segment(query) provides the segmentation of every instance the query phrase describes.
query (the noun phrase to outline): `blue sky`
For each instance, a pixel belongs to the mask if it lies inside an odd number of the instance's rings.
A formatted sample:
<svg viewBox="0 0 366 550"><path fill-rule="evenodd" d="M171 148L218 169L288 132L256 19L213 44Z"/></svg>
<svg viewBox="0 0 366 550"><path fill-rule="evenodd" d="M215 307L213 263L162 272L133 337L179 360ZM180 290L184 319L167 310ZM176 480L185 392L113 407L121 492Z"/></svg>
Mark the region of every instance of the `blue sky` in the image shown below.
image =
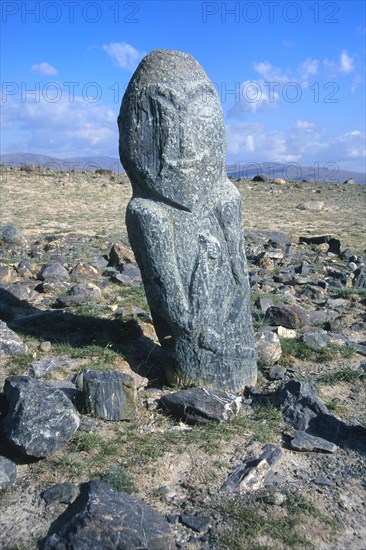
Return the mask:
<svg viewBox="0 0 366 550"><path fill-rule="evenodd" d="M239 164L269 162L336 167L365 172L365 2L356 0L338 1L205 1L189 0L183 1L55 0L27 1L1 0L2 37L1 42L2 117L1 153L28 152L61 157L100 155L118 157L118 137L116 121L123 92L139 61L148 51L160 48L179 49L190 53L199 61L218 90L225 116L228 144L228 162Z"/></svg>

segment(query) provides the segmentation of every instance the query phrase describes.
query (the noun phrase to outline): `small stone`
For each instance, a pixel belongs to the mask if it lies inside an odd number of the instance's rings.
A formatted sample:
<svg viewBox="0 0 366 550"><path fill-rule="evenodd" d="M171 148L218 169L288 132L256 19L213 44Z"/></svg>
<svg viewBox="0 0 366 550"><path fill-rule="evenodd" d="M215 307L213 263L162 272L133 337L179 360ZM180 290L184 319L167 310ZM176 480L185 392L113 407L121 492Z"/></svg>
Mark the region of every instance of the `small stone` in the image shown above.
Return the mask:
<svg viewBox="0 0 366 550"><path fill-rule="evenodd" d="M178 417L189 423L206 423L212 421L226 421L231 419L241 409L241 397L235 396L219 390L214 390L202 388L193 388L164 395L160 400L163 406L167 408L173 415Z"/></svg>
<svg viewBox="0 0 366 550"><path fill-rule="evenodd" d="M54 279L58 281L67 281L71 278L68 272L60 263L55 263L53 264L47 264L43 266L38 274L37 279L43 281L49 279Z"/></svg>
<svg viewBox="0 0 366 550"><path fill-rule="evenodd" d="M259 363L265 366L270 366L279 361L282 355L282 351L280 341L278 335L268 330L264 330L256 334L256 343Z"/></svg>
<svg viewBox="0 0 366 550"><path fill-rule="evenodd" d="M55 485L43 492L42 497L45 501L47 506L48 505L59 503L63 503L70 504L75 500L79 493L79 487L73 483L69 482L59 484Z"/></svg>
<svg viewBox="0 0 366 550"><path fill-rule="evenodd" d="M319 437L313 436L303 431L295 430L295 435L290 444L291 448L298 451L311 451L333 453L337 451L337 445Z"/></svg>
<svg viewBox="0 0 366 550"><path fill-rule="evenodd" d="M319 329L314 329L306 331L302 335L302 339L305 344L310 348L316 351L318 351L324 348L328 345L328 334L326 331Z"/></svg>
<svg viewBox="0 0 366 550"><path fill-rule="evenodd" d="M297 209L302 210L318 211L322 210L324 206L324 202L319 201L309 200L296 206Z"/></svg>
<svg viewBox="0 0 366 550"><path fill-rule="evenodd" d="M52 345L50 341L43 341L39 346L40 351L41 351L45 353L50 352L52 348Z"/></svg>
<svg viewBox="0 0 366 550"><path fill-rule="evenodd" d="M314 248L315 251L321 253L325 254L328 253L329 249L329 244L327 243L320 243L322 244L315 245Z"/></svg>
<svg viewBox="0 0 366 550"><path fill-rule="evenodd" d="M270 370L269 374L269 378L272 380L281 380L285 377L286 373L286 369L284 366L280 365L274 365Z"/></svg>
<svg viewBox="0 0 366 550"><path fill-rule="evenodd" d="M15 271L11 266L5 265L0 265L0 282L3 283L11 283L15 281L17 277L17 273Z"/></svg>
<svg viewBox="0 0 366 550"><path fill-rule="evenodd" d="M323 486L329 486L333 485L333 482L327 478L326 478L322 476L317 476L312 479L312 480L315 484Z"/></svg>
<svg viewBox="0 0 366 550"><path fill-rule="evenodd" d="M14 483L16 479L16 465L14 462L3 456L0 456L0 491L2 491Z"/></svg>
<svg viewBox="0 0 366 550"><path fill-rule="evenodd" d="M277 178L274 180L274 184L279 185L284 185L286 184L286 180L285 180L281 178Z"/></svg>
<svg viewBox="0 0 366 550"><path fill-rule="evenodd" d="M286 502L287 501L287 497L284 493L277 491L276 491L264 497L264 500L267 504L280 506Z"/></svg>
<svg viewBox="0 0 366 550"><path fill-rule="evenodd" d="M122 269L125 263L135 263L135 257L133 251L120 243L114 243L111 248L109 255L109 265L116 267L118 269Z"/></svg>
<svg viewBox="0 0 366 550"><path fill-rule="evenodd" d="M350 262L347 266L350 270L354 272L355 271L356 271L358 267L356 263L352 262Z"/></svg>
<svg viewBox="0 0 366 550"><path fill-rule="evenodd" d="M18 230L16 226L12 224L8 224L0 228L0 242L2 241L3 243L13 245L21 245L25 243L25 239L22 233Z"/></svg>
<svg viewBox="0 0 366 550"><path fill-rule="evenodd" d="M56 358L47 359L35 361L29 366L28 371L29 376L36 378L41 378L45 376L54 370L60 368L70 368L74 367L74 363L69 360L60 360Z"/></svg>
<svg viewBox="0 0 366 550"><path fill-rule="evenodd" d="M307 313L303 309L298 306L291 306L280 305L276 306L269 307L266 313L266 318L273 324L278 326L282 326L289 329L296 329L301 327L305 325L307 321L308 317Z"/></svg>
<svg viewBox="0 0 366 550"><path fill-rule="evenodd" d="M77 305L80 305L91 302L98 303L101 301L102 295L101 291L99 287L91 283L82 282L75 285L68 291L68 295L60 297L58 299L59 304L65 307Z"/></svg>
<svg viewBox="0 0 366 550"><path fill-rule="evenodd" d="M289 339L295 339L297 336L297 331L293 329L288 329L282 326L278 326L277 329L277 333L280 338Z"/></svg>
<svg viewBox="0 0 366 550"><path fill-rule="evenodd" d="M209 524L208 519L202 516L198 516L191 514L180 514L180 520L182 524L198 533L204 533L208 530Z"/></svg>

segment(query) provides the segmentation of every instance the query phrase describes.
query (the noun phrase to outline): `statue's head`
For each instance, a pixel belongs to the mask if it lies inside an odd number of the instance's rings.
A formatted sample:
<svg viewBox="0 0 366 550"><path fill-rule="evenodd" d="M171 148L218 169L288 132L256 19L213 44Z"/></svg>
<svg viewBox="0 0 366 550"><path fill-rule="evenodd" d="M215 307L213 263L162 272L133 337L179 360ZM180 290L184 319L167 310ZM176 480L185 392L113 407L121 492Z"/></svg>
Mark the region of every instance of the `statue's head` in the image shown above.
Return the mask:
<svg viewBox="0 0 366 550"><path fill-rule="evenodd" d="M147 197L155 198L191 210L197 202L204 200L226 176L226 138L222 110L215 88L198 62L190 55L184 52L169 50L156 50L147 55L141 62L131 79L123 99L118 120L120 136L120 158L132 183L135 192Z"/></svg>

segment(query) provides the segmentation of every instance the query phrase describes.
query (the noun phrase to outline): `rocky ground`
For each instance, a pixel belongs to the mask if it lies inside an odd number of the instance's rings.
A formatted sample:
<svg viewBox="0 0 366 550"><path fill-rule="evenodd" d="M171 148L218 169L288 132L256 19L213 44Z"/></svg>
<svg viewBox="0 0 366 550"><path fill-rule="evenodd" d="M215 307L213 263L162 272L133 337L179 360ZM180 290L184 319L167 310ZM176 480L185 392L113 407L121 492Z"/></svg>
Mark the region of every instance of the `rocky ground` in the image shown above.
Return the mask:
<svg viewBox="0 0 366 550"><path fill-rule="evenodd" d="M160 352L135 261L127 241L123 218L130 191L125 176L113 174L41 172L7 169L3 171L0 235L0 382L5 391L0 396L2 423L0 471L0 548L70 548L68 537L84 524L89 548L109 547L95 525L108 523L112 547L138 548L137 539L124 547L122 532L133 531L133 517L144 533L138 535L147 548L226 549L302 548L362 550L365 546L366 311L366 276L363 214L366 188L355 185L235 181L244 201L253 316L259 356L259 382L243 396L203 395L200 390L169 396L179 388L167 388L162 372ZM120 420L99 419L98 404L86 398L96 380L110 384L104 394L122 391L124 402ZM191 418L181 413L181 400L190 400ZM127 508L130 525L117 520ZM121 373L110 380L110 371ZM54 425L54 417L65 419Z"/></svg>

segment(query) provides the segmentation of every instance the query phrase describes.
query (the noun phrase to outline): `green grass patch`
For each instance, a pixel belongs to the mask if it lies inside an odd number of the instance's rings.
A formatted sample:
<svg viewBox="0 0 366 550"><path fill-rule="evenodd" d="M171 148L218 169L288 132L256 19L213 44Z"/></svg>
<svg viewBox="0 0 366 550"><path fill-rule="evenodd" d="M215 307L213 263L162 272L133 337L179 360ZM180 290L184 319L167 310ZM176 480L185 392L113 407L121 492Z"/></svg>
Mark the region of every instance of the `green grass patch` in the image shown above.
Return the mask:
<svg viewBox="0 0 366 550"><path fill-rule="evenodd" d="M222 523L224 527L218 538L220 547L232 550L264 550L268 548L275 548L278 543L286 547L306 549L315 549L314 544L305 536L300 533L300 529L304 522L318 523L319 527L329 531L329 537L338 529L334 521L320 511L301 496L289 493L282 507L273 514L273 507L264 501L259 501L252 503L248 502L241 498L228 499L219 510L224 515ZM271 547L262 542L268 538L271 542Z"/></svg>
<svg viewBox="0 0 366 550"><path fill-rule="evenodd" d="M118 466L113 466L101 474L101 479L107 482L110 486L119 491L123 491L129 494L136 493L139 491L135 484L133 479L121 468Z"/></svg>
<svg viewBox="0 0 366 550"><path fill-rule="evenodd" d="M291 357L295 357L299 359L321 362L328 362L333 360L340 356L344 358L349 358L353 356L355 352L353 349L345 345L340 345L330 344L319 350L315 350L311 348L299 337L292 339L280 339L283 356L283 361L285 364L289 362Z"/></svg>
<svg viewBox="0 0 366 550"><path fill-rule="evenodd" d="M360 370L356 370L349 367L344 367L343 369L330 373L326 373L317 379L317 383L324 385L330 385L341 382L354 383L360 381L366 381L366 373Z"/></svg>
<svg viewBox="0 0 366 550"><path fill-rule="evenodd" d="M127 286L121 288L119 292L120 297L119 302L121 306L136 306L148 311L149 311L149 308L143 286L133 286L129 287Z"/></svg>

